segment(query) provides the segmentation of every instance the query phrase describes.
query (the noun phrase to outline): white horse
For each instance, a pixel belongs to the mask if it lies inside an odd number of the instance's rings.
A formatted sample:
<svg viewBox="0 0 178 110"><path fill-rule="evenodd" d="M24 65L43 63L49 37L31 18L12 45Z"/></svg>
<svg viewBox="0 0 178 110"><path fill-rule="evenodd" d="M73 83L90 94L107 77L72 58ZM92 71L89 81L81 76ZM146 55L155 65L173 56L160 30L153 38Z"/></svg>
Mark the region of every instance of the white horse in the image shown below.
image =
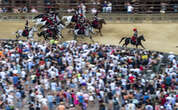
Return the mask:
<svg viewBox="0 0 178 110"><path fill-rule="evenodd" d="M85 26L84 34L78 34L79 30L80 29L75 29L73 32L74 36L74 40L77 40L77 37L82 37L83 39L83 36L88 37L93 41L91 42L94 42L92 38L92 34L91 36L92 31L92 27L90 26Z"/></svg>
<svg viewBox="0 0 178 110"><path fill-rule="evenodd" d="M65 23L66 26L70 24L73 16L64 16L63 15L62 20L66 22Z"/></svg>
<svg viewBox="0 0 178 110"><path fill-rule="evenodd" d="M37 29L34 25L31 29L30 27L30 30L28 34L28 36L24 36L22 35L23 31L24 30L17 30L16 33L16 38L19 39L21 37L27 37L27 39L33 39L34 37L34 32L37 32Z"/></svg>
<svg viewBox="0 0 178 110"><path fill-rule="evenodd" d="M37 26L42 25L42 26L46 24L47 21L42 21L42 18L39 18L32 21L36 24L34 25Z"/></svg>
<svg viewBox="0 0 178 110"><path fill-rule="evenodd" d="M59 38L63 38L62 31L63 30L65 26L61 24L59 24L58 26L57 24L58 34Z"/></svg>

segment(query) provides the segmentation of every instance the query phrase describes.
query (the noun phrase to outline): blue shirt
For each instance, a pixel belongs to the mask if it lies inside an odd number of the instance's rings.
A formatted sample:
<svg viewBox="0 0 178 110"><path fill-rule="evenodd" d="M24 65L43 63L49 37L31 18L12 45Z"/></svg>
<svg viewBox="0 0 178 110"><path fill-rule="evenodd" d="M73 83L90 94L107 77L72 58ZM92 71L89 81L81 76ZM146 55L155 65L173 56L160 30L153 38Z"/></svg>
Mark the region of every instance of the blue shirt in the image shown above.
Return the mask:
<svg viewBox="0 0 178 110"><path fill-rule="evenodd" d="M50 95L47 97L48 101L49 102L53 102L53 97L54 96Z"/></svg>
<svg viewBox="0 0 178 110"><path fill-rule="evenodd" d="M147 95L144 96L144 100L145 102L148 98L149 100L149 96Z"/></svg>
<svg viewBox="0 0 178 110"><path fill-rule="evenodd" d="M83 103L84 101L83 96L81 94L79 97L78 95L79 101L79 103Z"/></svg>
<svg viewBox="0 0 178 110"><path fill-rule="evenodd" d="M18 82L18 78L19 77L15 76L13 78L13 84L17 84Z"/></svg>

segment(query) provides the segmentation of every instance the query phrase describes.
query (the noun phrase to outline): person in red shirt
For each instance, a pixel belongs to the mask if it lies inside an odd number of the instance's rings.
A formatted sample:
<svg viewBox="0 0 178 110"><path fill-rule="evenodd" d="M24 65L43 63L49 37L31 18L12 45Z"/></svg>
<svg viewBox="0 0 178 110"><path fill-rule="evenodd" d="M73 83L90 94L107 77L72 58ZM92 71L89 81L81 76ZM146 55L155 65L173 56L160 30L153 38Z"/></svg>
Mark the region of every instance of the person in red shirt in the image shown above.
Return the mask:
<svg viewBox="0 0 178 110"><path fill-rule="evenodd" d="M135 77L131 75L129 75L129 79L130 83L134 83Z"/></svg>

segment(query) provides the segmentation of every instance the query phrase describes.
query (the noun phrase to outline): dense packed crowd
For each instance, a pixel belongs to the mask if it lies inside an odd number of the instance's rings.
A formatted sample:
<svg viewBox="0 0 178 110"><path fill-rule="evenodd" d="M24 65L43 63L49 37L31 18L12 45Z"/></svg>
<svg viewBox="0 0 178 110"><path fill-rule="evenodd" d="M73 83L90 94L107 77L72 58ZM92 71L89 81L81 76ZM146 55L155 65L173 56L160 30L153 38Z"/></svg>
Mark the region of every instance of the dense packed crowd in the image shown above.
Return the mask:
<svg viewBox="0 0 178 110"><path fill-rule="evenodd" d="M62 110L86 110L93 107L95 105L99 107L91 109L93 110L149 110L175 110L178 106L177 84L178 80L177 76L178 68L178 60L176 60L176 56L172 54L166 56L162 53L133 49L127 49L116 46L110 45L89 44L85 43L82 44L75 41L70 41L60 44L56 41L52 40L50 42L20 41L0 41L0 105L1 109L10 110L30 108L28 110L55 110L53 109Z"/></svg>

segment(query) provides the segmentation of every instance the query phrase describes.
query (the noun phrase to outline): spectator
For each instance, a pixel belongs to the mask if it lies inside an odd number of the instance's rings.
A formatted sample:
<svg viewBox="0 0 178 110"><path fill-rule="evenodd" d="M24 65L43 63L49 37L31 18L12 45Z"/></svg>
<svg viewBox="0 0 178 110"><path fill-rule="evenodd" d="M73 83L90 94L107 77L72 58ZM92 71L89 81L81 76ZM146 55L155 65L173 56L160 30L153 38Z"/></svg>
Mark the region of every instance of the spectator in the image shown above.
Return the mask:
<svg viewBox="0 0 178 110"><path fill-rule="evenodd" d="M107 8L108 6L107 1L104 1L102 8L102 9L104 13L107 12Z"/></svg>
<svg viewBox="0 0 178 110"><path fill-rule="evenodd" d="M31 9L31 13L38 13L38 12L34 7Z"/></svg>
<svg viewBox="0 0 178 110"><path fill-rule="evenodd" d="M133 14L134 7L129 3L128 2L127 9L127 13L131 14L132 12Z"/></svg>
<svg viewBox="0 0 178 110"><path fill-rule="evenodd" d="M3 13L6 13L7 11L7 9L3 7L2 10Z"/></svg>
<svg viewBox="0 0 178 110"><path fill-rule="evenodd" d="M66 12L71 13L75 11L73 8L72 8L66 10L68 11Z"/></svg>
<svg viewBox="0 0 178 110"><path fill-rule="evenodd" d="M20 13L18 9L17 8L13 8L13 13L17 13L16 14Z"/></svg>
<svg viewBox="0 0 178 110"><path fill-rule="evenodd" d="M165 3L161 3L161 8L160 13L164 13L162 14L166 13L167 8L167 4Z"/></svg>
<svg viewBox="0 0 178 110"><path fill-rule="evenodd" d="M0 13L3 13L3 11L1 7L0 9Z"/></svg>
<svg viewBox="0 0 178 110"><path fill-rule="evenodd" d="M96 8L93 8L92 7L91 12L94 16L97 12L97 9Z"/></svg>
<svg viewBox="0 0 178 110"><path fill-rule="evenodd" d="M61 102L59 106L58 105L57 110L66 110L64 104L64 102Z"/></svg>
<svg viewBox="0 0 178 110"><path fill-rule="evenodd" d="M27 13L28 11L28 9L25 5L22 10L23 13Z"/></svg>
<svg viewBox="0 0 178 110"><path fill-rule="evenodd" d="M111 13L112 11L112 3L109 1L107 5L106 12L107 12Z"/></svg>
<svg viewBox="0 0 178 110"><path fill-rule="evenodd" d="M173 7L175 13L177 13L178 11L178 5L176 3Z"/></svg>

